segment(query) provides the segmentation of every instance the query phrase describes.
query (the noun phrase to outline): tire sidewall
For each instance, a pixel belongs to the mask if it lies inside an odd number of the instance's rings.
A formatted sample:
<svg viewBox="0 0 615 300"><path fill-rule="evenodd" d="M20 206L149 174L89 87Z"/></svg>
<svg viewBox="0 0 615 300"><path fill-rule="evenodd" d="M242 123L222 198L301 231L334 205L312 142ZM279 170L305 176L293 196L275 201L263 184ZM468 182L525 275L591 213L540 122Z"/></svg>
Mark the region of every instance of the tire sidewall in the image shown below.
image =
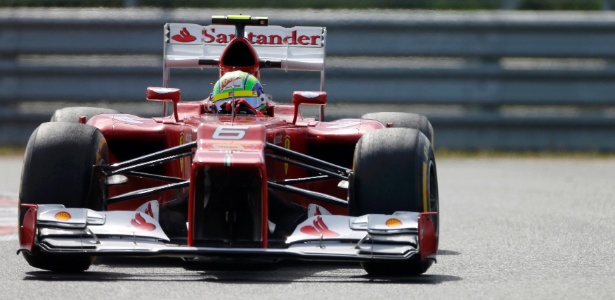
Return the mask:
<svg viewBox="0 0 615 300"><path fill-rule="evenodd" d="M372 131L365 134L358 142L355 151L353 170L349 183L349 215L354 216L369 214L391 214L397 211L411 211L415 212L438 211L438 196L437 173L434 150L428 138L421 132L415 129L403 128L391 128ZM418 256L406 261L392 263L388 262L370 261L362 262L361 265L368 274L377 276L382 275L418 275L424 273L433 263L432 259L421 260ZM390 172L397 177L403 177L407 179L396 180L394 185L383 188L388 179L385 171L372 167L379 163L388 166ZM438 216L431 216L435 231L437 242L439 229ZM388 152L380 149L386 148L387 143L401 150ZM370 155L366 155L363 151L375 151ZM379 187L384 197L378 197ZM381 148L372 146L381 144ZM403 186L404 182L410 186Z"/></svg>
<svg viewBox="0 0 615 300"><path fill-rule="evenodd" d="M85 124L62 122L50 122L41 124L33 133L28 142L25 153L19 199L19 225L21 226L25 212L21 207L22 203L41 204L62 204L68 207L89 208L97 210L101 210L105 190L100 176L94 171L95 165L101 165L108 162L108 148L105 138L97 128ZM88 269L92 262L92 258L87 256L74 257L62 255L49 255L42 252L38 247L34 247L31 253L23 251L23 256L30 265L37 268L59 272L80 272Z"/></svg>
<svg viewBox="0 0 615 300"><path fill-rule="evenodd" d="M353 167L353 174L350 179L349 196L349 215L356 216L373 213L386 214L391 214L397 211L406 211L423 212L428 195L429 178L426 177L430 161L433 156L433 150L429 141L424 135L415 129L396 128L371 131L365 134L356 145ZM397 149L387 149L387 142L392 147Z"/></svg>

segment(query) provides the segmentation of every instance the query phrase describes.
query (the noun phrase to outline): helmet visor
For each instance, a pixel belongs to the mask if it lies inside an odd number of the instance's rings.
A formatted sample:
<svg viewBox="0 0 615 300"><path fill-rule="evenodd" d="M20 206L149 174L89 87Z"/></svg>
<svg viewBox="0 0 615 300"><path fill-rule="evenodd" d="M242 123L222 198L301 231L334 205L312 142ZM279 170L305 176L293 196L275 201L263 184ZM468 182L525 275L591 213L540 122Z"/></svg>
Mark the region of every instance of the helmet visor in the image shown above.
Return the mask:
<svg viewBox="0 0 615 300"><path fill-rule="evenodd" d="M237 98L233 98L221 99L215 102L214 103L218 111L220 110L222 104L227 103L233 100L234 99L243 99L255 109L258 110L263 110L265 107L265 102L262 98L258 97L239 97Z"/></svg>

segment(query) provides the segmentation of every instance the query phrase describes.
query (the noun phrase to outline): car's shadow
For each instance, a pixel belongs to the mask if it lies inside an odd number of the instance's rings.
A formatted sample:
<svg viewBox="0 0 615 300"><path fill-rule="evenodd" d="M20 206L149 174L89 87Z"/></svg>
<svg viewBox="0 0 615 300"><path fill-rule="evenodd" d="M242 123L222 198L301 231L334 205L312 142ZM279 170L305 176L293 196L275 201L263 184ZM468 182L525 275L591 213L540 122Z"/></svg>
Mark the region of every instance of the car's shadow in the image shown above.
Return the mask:
<svg viewBox="0 0 615 300"><path fill-rule="evenodd" d="M27 272L23 280L42 281L184 281L199 281L229 284L287 283L300 282L372 283L383 284L438 284L446 282L463 280L461 277L451 275L427 273L419 276L369 276L358 263L345 263L286 261L273 264L228 265L208 266L207 270L192 271L184 270L180 267L183 263L178 259L145 259L123 258L107 258L98 261L90 270L82 273L58 273L43 271L37 271ZM440 250L439 255L457 255L460 253L452 251Z"/></svg>
<svg viewBox="0 0 615 300"><path fill-rule="evenodd" d="M268 283L315 282L332 283L330 282L343 283L381 283L439 284L444 282L461 280L461 278L456 276L437 274L431 274L427 273L419 276L372 276L367 274L358 263L326 263L304 262L285 262L272 271L237 270L231 271L211 270L199 272L203 277L202 281L208 281L220 283Z"/></svg>

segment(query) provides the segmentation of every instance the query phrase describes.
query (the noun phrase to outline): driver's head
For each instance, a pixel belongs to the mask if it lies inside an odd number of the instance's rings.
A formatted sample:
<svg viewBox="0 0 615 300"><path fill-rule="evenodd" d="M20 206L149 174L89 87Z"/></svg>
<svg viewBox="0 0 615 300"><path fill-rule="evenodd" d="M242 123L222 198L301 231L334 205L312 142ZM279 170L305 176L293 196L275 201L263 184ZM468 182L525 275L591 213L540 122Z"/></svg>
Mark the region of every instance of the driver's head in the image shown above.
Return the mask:
<svg viewBox="0 0 615 300"><path fill-rule="evenodd" d="M216 83L214 86L211 99L219 112L221 109L222 105L231 101L234 99L243 99L253 108L258 111L265 112L266 106L266 96L264 93L262 86L256 77L248 73L241 71L226 72Z"/></svg>

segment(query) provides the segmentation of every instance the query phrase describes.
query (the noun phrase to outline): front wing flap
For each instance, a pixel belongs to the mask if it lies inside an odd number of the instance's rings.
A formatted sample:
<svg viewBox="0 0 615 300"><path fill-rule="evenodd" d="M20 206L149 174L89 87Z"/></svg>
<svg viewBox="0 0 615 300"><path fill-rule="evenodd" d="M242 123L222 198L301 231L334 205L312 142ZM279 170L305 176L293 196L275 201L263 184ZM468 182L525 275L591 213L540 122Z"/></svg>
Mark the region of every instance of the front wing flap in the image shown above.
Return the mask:
<svg viewBox="0 0 615 300"><path fill-rule="evenodd" d="M437 242L429 215L434 213L397 212L392 215L378 215L374 214L355 217L332 215L319 215L309 218L298 226L282 247L258 248L212 247L195 247L172 244L161 228L160 224L151 216L143 212L127 211L116 211L98 212L81 208L66 208L61 205L27 205L28 212L20 230L21 251L32 251L33 247L38 247L43 253L52 254L99 256L168 257L181 257L187 259L200 259L231 258L323 260L342 261L381 261L435 258Z"/></svg>

